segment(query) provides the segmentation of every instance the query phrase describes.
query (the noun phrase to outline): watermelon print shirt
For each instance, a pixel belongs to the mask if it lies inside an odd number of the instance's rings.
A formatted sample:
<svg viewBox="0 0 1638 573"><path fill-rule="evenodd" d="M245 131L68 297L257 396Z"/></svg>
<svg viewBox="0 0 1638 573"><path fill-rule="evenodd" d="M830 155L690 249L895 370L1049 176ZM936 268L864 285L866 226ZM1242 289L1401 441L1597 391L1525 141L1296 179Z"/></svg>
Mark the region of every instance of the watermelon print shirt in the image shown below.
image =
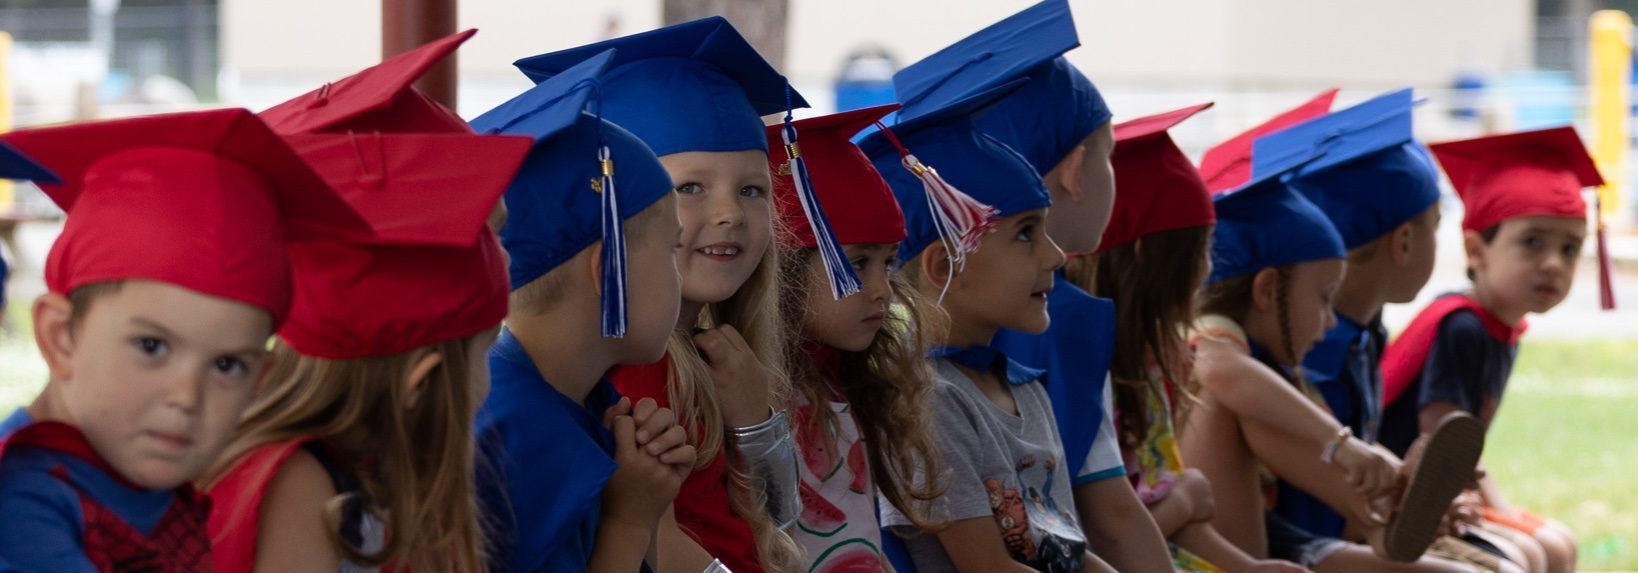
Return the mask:
<svg viewBox="0 0 1638 573"><path fill-rule="evenodd" d="M809 572L815 573L868 573L885 571L880 548L880 525L875 512L875 494L864 443L856 420L848 403L827 401L822 405L831 409L833 424L816 423L813 406L803 397L798 398L795 413L796 433L802 458L800 466L800 492L804 510L790 534L805 549Z"/></svg>

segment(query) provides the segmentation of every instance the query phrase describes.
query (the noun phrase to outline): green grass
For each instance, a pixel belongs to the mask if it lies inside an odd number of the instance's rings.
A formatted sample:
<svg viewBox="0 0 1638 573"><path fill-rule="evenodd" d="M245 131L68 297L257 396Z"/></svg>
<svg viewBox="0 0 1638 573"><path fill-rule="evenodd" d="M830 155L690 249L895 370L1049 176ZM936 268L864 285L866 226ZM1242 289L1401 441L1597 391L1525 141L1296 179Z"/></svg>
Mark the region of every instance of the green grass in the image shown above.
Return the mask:
<svg viewBox="0 0 1638 573"><path fill-rule="evenodd" d="M1489 469L1513 503L1569 524L1581 542L1581 569L1591 571L1638 570L1638 379L1638 341L1526 340L1507 398L1489 439L1485 459ZM14 333L0 336L0 417L32 399L44 382L47 373L28 334L27 304L14 300L5 313Z"/></svg>

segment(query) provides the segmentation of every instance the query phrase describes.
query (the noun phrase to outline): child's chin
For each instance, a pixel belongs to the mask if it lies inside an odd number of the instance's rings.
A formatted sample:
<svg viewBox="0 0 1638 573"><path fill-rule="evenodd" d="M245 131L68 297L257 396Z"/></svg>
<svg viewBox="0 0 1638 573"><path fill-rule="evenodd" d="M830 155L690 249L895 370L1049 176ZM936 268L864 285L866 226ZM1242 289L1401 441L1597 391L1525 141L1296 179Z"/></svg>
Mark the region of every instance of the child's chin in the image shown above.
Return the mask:
<svg viewBox="0 0 1638 573"><path fill-rule="evenodd" d="M121 473L131 482L145 489L159 491L174 489L190 481L198 471L167 463L163 464L150 462L128 471L122 469Z"/></svg>
<svg viewBox="0 0 1638 573"><path fill-rule="evenodd" d="M1045 313L1040 313L1021 318L1013 323L1006 326L1007 329L1028 334L1040 334L1045 332L1050 325L1050 320Z"/></svg>

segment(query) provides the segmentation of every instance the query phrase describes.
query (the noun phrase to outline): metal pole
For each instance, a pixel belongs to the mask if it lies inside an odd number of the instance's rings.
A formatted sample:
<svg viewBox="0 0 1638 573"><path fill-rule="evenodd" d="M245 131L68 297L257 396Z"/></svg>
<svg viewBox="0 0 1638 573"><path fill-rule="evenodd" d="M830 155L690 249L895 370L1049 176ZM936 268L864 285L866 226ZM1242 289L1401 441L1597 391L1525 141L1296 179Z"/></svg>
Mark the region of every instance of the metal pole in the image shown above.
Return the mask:
<svg viewBox="0 0 1638 573"><path fill-rule="evenodd" d="M456 32L456 0L382 0L382 55L384 59L412 49ZM416 88L452 110L456 109L456 84L457 68L455 58L450 58L434 67L416 83Z"/></svg>

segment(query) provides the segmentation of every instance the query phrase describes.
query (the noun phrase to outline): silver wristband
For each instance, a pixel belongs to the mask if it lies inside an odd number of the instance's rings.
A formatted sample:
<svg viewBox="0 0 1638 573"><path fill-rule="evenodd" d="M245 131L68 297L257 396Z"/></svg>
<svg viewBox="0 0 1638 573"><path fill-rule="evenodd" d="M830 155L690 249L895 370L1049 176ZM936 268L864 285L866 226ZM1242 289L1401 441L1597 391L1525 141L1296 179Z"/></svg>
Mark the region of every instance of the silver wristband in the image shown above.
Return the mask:
<svg viewBox="0 0 1638 573"><path fill-rule="evenodd" d="M790 425L788 412L775 410L767 421L748 427L731 429L729 435L731 444L740 460L753 490L764 494L767 514L776 527L783 529L793 525L802 511L799 490L799 477L796 446Z"/></svg>
<svg viewBox="0 0 1638 573"><path fill-rule="evenodd" d="M714 559L701 573L731 573L733 572L719 561Z"/></svg>

